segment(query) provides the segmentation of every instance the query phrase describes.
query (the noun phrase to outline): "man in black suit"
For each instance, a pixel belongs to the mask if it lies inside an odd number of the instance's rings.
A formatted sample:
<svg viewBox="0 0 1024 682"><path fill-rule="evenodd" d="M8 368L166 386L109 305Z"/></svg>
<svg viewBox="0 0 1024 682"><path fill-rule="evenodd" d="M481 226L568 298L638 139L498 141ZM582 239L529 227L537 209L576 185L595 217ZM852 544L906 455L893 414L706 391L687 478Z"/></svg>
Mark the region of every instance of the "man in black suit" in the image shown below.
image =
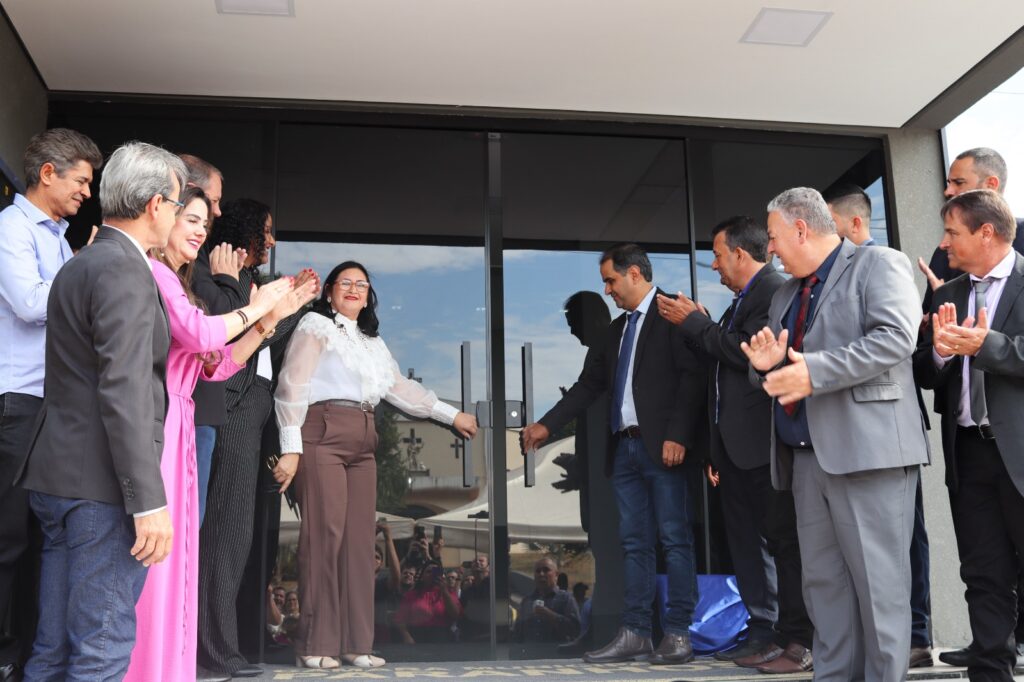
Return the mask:
<svg viewBox="0 0 1024 682"><path fill-rule="evenodd" d="M166 401L165 368L170 339L168 321L146 254L149 249L164 247L176 219L179 192L185 181L185 167L176 156L148 144L132 142L113 152L101 180L99 194L105 220L93 243L65 265L53 280L47 311L45 398L19 484L31 491L30 502L44 533L40 602L40 623L25 678L36 680L120 679L126 672L135 638L135 609L149 565L162 561L171 549L172 531L160 469Z"/></svg>
<svg viewBox="0 0 1024 682"><path fill-rule="evenodd" d="M1004 199L993 190L974 190L951 198L942 209L946 232L940 246L949 255L949 264L965 273L934 291L931 326L925 329L914 357L915 375L923 387L934 389L942 411L942 436L948 487L973 638L969 650L968 669L971 680L1011 680L1016 656L1013 633L1017 620L1019 557L1024 556L1024 461L1018 454L1024 439L1024 414L1020 378L1024 370L1024 258L1011 248L1017 225Z"/></svg>
<svg viewBox="0 0 1024 682"><path fill-rule="evenodd" d="M694 449L703 420L705 375L698 360L678 329L660 317L652 307L655 295L651 264L645 252L636 244L622 244L606 250L600 258L600 270L606 293L625 313L611 323L603 347L596 359L560 401L536 423L528 425L521 434L524 450L534 449L600 397L607 390L611 391L610 428L613 435L606 450L605 473L611 475L620 517L620 534L625 560L625 608L619 633L607 646L584 655L586 662L608 662L649 658L653 664L671 664L692 661L693 654L688 631L696 601L696 579L690 491L682 465L688 452ZM655 548L660 540L668 573L668 614L663 625L665 636L652 656L651 630L652 604L655 593Z"/></svg>
<svg viewBox="0 0 1024 682"><path fill-rule="evenodd" d="M800 672L805 669L794 661L808 659L814 630L804 606L801 583L801 566L792 491L777 491L772 487L770 469L771 398L748 380L748 359L739 346L766 325L772 296L785 280L767 260L768 233L765 227L747 216L733 216L713 228L713 269L720 274L721 282L735 293L734 300L717 325L687 297L658 296L659 313L675 325L711 359L708 399L711 437L707 477L713 486L720 486L726 533L740 594L750 616L746 640L739 646L715 655L720 660L731 660L744 667L770 666L773 672ZM788 646L793 650L791 656L781 656Z"/></svg>

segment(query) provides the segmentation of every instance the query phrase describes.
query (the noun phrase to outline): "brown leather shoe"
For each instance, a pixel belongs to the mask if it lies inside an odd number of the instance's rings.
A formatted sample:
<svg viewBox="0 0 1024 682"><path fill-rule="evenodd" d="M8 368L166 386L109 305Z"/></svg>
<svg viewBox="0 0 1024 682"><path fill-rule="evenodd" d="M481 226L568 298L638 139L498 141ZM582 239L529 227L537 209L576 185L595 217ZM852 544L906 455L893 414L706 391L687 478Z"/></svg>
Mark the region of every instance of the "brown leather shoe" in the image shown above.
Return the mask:
<svg viewBox="0 0 1024 682"><path fill-rule="evenodd" d="M732 662L741 667L752 668L756 668L776 659L781 656L784 650L780 647L773 643L769 643L761 650L749 656L737 659Z"/></svg>
<svg viewBox="0 0 1024 682"><path fill-rule="evenodd" d="M795 673L813 670L813 657L810 650L795 642L791 642L779 657L756 668L759 672L768 674Z"/></svg>
<svg viewBox="0 0 1024 682"><path fill-rule="evenodd" d="M931 647L928 646L924 647L912 647L910 650L909 663L908 668L929 667L934 666Z"/></svg>

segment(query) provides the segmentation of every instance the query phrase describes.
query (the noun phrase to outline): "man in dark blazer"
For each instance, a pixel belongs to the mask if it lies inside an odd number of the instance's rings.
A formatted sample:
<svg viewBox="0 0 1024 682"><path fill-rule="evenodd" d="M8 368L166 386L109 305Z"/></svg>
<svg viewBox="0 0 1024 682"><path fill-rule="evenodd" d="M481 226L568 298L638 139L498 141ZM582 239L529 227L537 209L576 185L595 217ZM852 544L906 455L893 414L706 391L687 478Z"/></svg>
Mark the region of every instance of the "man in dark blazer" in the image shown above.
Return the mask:
<svg viewBox="0 0 1024 682"><path fill-rule="evenodd" d="M772 486L770 469L771 397L748 381L748 359L739 345L766 326L772 296L785 280L768 261L766 228L748 216L735 216L720 223L712 230L714 259L711 268L720 273L721 282L735 293L734 300L717 325L687 297L658 296L659 313L675 325L709 357L711 367L708 388L711 463L706 472L712 486L719 486L727 539L740 593L749 614L747 640L733 649L715 654L719 660L731 660L744 667L770 666L773 672L799 672L804 669L792 659L808 659L814 631L806 611L801 590L801 566L792 491L776 491ZM792 658L781 655L788 646L797 652Z"/></svg>
<svg viewBox="0 0 1024 682"><path fill-rule="evenodd" d="M172 531L160 469L166 401L165 368L170 339L168 321L145 252L165 245L175 221L179 192L185 181L185 168L177 157L159 148L135 141L117 149L111 156L99 185L104 221L93 242L62 268L53 281L48 304L45 398L19 484L31 491L30 502L44 532L39 623L35 644L25 672L27 679L119 679L126 673L135 639L135 604L140 595L149 565L162 561L171 549Z"/></svg>
<svg viewBox="0 0 1024 682"><path fill-rule="evenodd" d="M694 657L688 631L696 601L696 581L690 493L682 463L695 447L703 421L705 378L701 365L679 330L659 316L652 306L657 291L652 284L653 273L647 254L636 244L622 244L606 250L600 258L600 270L606 293L624 313L610 324L604 346L592 365L545 416L522 430L523 450L533 450L607 391L611 393L610 423L613 436L606 451L605 470L612 480L620 517L620 533L625 559L625 606L620 631L609 645L584 655L587 662L608 662L648 658L655 664L685 663ZM662 624L665 635L652 657L651 622L655 585L655 545L660 540L668 573L668 615Z"/></svg>
<svg viewBox="0 0 1024 682"><path fill-rule="evenodd" d="M1024 555L1024 462L1019 453L1024 440L1024 394L1020 383L1024 362L1024 258L1011 248L1017 225L1003 197L991 190L973 190L949 199L942 211L946 231L940 246L948 255L950 265L964 273L933 292L931 326L925 330L914 358L915 375L923 387L934 389L942 411L942 436L948 486L973 639L969 648L968 671L972 680L1011 680L1016 657L1014 634L1017 616L1019 557Z"/></svg>

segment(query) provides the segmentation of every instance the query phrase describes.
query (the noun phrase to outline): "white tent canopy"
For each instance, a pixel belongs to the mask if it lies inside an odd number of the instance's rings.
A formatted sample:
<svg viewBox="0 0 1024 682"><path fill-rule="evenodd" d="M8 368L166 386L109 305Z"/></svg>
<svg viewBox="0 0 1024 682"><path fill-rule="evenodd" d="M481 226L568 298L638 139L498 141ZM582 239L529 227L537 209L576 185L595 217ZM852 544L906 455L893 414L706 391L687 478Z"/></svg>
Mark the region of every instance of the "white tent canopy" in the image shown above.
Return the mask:
<svg viewBox="0 0 1024 682"><path fill-rule="evenodd" d="M559 480L564 470L552 461L560 454L575 451L575 438L569 437L549 444L536 452L536 486L525 488L523 467L511 471L508 480L508 512L509 540L513 542L585 543L589 540L582 528L579 507L579 491L564 493L550 485ZM434 516L418 520L429 532L435 525L442 528L447 547L472 547L479 551L488 550L489 518L471 518L488 510L487 489L481 489L480 495L473 502Z"/></svg>

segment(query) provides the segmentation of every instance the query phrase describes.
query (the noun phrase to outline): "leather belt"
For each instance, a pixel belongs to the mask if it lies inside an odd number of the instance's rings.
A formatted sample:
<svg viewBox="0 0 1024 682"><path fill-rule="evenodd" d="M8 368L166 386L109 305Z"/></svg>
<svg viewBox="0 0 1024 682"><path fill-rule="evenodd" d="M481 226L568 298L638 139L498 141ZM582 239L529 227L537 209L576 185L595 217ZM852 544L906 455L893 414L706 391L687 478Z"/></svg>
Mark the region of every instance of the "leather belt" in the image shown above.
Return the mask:
<svg viewBox="0 0 1024 682"><path fill-rule="evenodd" d="M975 437L977 437L983 440L995 440L995 435L990 424L985 424L983 425L973 425L968 427L958 426L958 430Z"/></svg>
<svg viewBox="0 0 1024 682"><path fill-rule="evenodd" d="M343 399L333 399L331 400L319 401L319 404L324 404L332 406L355 408L368 413L373 413L375 408L372 404L367 401L355 401Z"/></svg>
<svg viewBox="0 0 1024 682"><path fill-rule="evenodd" d="M621 430L616 434L621 438L625 438L638 439L642 438L639 426L629 426Z"/></svg>

